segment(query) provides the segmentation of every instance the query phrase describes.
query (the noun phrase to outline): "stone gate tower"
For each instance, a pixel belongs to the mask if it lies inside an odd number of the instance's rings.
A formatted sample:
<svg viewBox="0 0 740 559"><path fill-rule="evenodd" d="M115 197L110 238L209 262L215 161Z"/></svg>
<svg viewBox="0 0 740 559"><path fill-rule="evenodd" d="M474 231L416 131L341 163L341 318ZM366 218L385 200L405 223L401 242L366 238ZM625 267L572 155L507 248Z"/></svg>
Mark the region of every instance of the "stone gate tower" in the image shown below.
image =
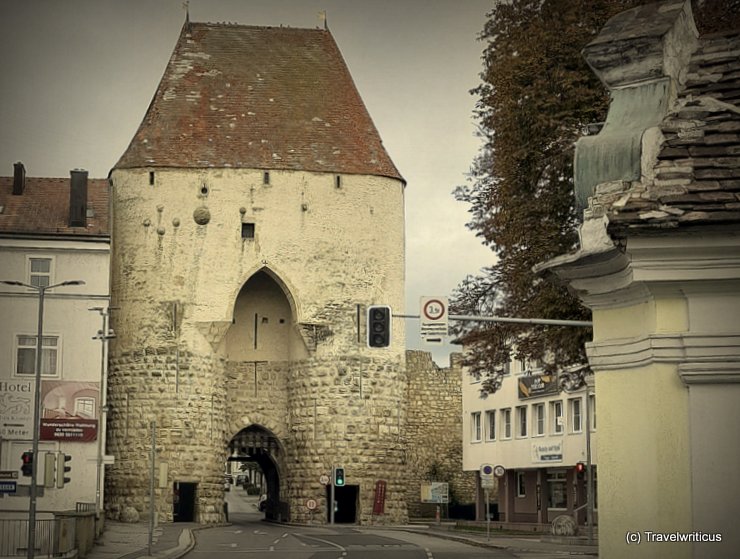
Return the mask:
<svg viewBox="0 0 740 559"><path fill-rule="evenodd" d="M319 480L334 464L345 467L347 487L336 497L345 522L400 522L407 516L401 480L405 459L406 384L403 324L396 320L390 349L366 348L363 315L368 304L387 304L402 313L404 282L404 181L387 154L332 37L327 30L186 23L183 30L143 122L111 174L113 215L113 324L117 337L111 345L109 447L116 460L108 474L107 501L112 517L131 506L143 514L148 508L151 437L156 439L155 509L161 521L188 520L211 523L223 520L224 470L228 457L258 462L267 477L269 517L297 522L325 522L328 502L326 488ZM387 482L384 515L373 515L375 485L380 480ZM319 503L314 513L305 508L308 498Z"/></svg>

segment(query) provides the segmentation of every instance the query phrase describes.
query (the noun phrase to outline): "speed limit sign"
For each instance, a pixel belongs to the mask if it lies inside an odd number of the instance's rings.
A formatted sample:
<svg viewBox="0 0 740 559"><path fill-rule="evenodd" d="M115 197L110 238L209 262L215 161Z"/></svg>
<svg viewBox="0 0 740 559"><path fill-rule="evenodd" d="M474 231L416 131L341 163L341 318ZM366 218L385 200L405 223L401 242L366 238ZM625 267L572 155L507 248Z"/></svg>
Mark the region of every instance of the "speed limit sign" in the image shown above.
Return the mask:
<svg viewBox="0 0 740 559"><path fill-rule="evenodd" d="M436 296L434 297L421 297L420 302L420 334L424 342L428 344L438 345L444 343L445 338L448 334L448 297Z"/></svg>

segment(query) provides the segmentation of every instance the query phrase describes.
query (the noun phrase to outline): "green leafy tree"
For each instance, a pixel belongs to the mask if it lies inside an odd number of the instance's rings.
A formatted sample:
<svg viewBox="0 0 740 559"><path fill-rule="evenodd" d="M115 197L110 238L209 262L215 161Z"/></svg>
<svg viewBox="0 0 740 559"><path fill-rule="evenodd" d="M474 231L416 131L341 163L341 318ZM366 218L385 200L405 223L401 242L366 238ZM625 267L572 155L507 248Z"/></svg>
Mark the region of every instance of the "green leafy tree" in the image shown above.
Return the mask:
<svg viewBox="0 0 740 559"><path fill-rule="evenodd" d="M637 0L516 0L494 4L480 38L487 43L483 58L482 84L471 92L478 96L475 114L485 144L472 166L470 183L456 188L454 197L471 205L470 227L497 256L496 262L477 276L468 276L453 294L452 310L459 314L494 314L511 317L589 320L591 315L564 287L545 282L531 271L534 265L576 249L578 217L572 188L574 144L586 125L604 121L608 107L608 93L584 61L581 50L593 40L611 15L648 2ZM483 391L496 389L490 375L509 360L510 342L516 339L518 358L539 360L551 369L586 363L584 344L591 338L591 329L566 327L520 326L507 323L467 323L457 327L458 339L466 345L465 363L472 374L483 378ZM721 11L724 0L708 0L693 7L700 17L699 30L737 29L740 0L733 0L734 12Z"/></svg>

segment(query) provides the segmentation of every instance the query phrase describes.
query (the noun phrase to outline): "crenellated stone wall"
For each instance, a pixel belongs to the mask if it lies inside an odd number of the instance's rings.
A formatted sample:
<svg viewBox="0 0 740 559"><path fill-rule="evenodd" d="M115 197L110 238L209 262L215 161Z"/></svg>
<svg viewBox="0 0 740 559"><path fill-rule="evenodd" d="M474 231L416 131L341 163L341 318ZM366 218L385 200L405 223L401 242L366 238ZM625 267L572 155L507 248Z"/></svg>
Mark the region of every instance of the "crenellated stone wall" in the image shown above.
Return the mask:
<svg viewBox="0 0 740 559"><path fill-rule="evenodd" d="M450 499L458 504L475 503L475 473L462 471L462 367L460 354L451 354L449 368L440 368L434 362L430 353L419 351L406 351L409 407L406 435L408 447L405 467L407 491L406 498L410 518L434 514L433 508L420 502L421 482L432 481L450 482Z"/></svg>

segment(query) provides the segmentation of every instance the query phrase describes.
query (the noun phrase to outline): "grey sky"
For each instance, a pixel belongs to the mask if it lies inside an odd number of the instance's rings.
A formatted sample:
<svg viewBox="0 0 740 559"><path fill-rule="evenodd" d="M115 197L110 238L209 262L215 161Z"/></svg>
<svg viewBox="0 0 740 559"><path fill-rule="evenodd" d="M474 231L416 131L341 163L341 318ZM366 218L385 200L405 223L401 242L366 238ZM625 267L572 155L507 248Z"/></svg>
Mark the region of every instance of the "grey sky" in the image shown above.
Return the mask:
<svg viewBox="0 0 740 559"><path fill-rule="evenodd" d="M472 114L475 99L468 91L478 84L483 44L476 40L494 0L190 0L191 21L301 27L323 26L317 14L325 9L330 28L389 153L406 180L407 314L417 314L420 295L448 295L465 275L492 263L493 255L464 225L468 219L467 206L455 201L450 191L463 182L479 147ZM105 177L120 157L142 119L163 72L184 21L183 0L0 0L0 69L2 92L0 99L0 175L11 175L13 162L24 161L29 176L68 176L70 168L88 168L92 177ZM408 348L428 349L419 343L417 321L408 321ZM436 361L446 365L448 346L434 350Z"/></svg>

